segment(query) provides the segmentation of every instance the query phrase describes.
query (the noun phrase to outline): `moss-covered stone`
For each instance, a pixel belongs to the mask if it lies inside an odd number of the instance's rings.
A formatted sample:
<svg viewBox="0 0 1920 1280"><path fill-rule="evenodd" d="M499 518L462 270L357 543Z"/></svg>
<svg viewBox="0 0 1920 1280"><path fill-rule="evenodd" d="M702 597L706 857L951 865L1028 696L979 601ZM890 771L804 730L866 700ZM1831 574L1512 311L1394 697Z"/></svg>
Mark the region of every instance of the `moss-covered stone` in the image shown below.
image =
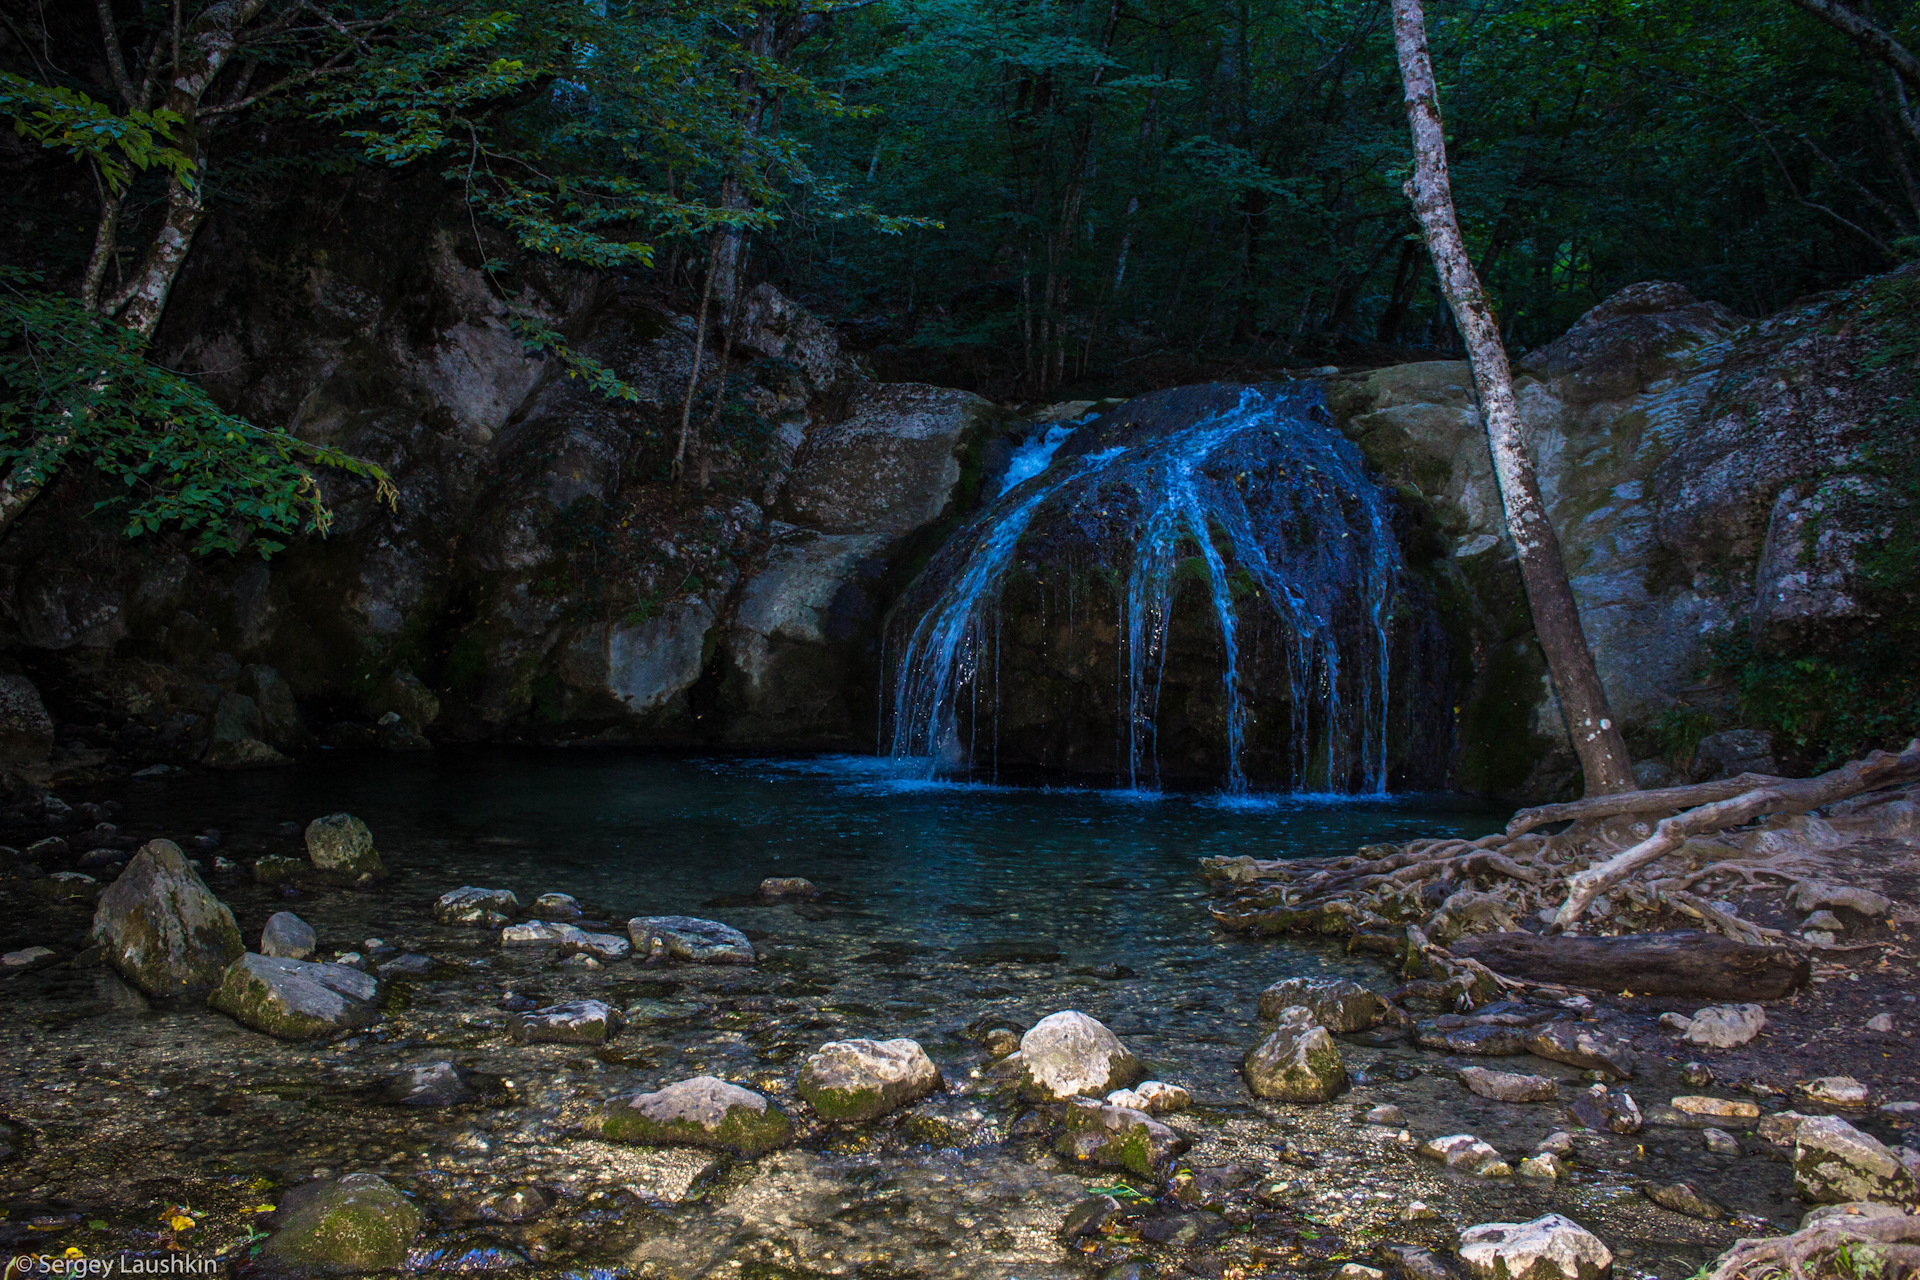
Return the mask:
<svg viewBox="0 0 1920 1280"><path fill-rule="evenodd" d="M1168 1126L1135 1109L1084 1099L1075 1099L1060 1112L1066 1130L1056 1142L1056 1150L1067 1158L1104 1167L1122 1169L1146 1179L1163 1175L1170 1160L1190 1148L1190 1142Z"/></svg>
<svg viewBox="0 0 1920 1280"><path fill-rule="evenodd" d="M874 1119L933 1092L942 1083L939 1071L917 1043L907 1038L879 1042L867 1039L830 1042L809 1058L798 1074L797 1091L823 1120L857 1123Z"/></svg>
<svg viewBox="0 0 1920 1280"><path fill-rule="evenodd" d="M603 1103L595 1123L601 1137L608 1140L643 1145L688 1145L725 1149L752 1157L788 1144L793 1136L790 1118L761 1095L712 1077L704 1076L674 1083L658 1091L609 1099Z"/></svg>
<svg viewBox="0 0 1920 1280"><path fill-rule="evenodd" d="M253 1029L284 1039L306 1040L341 1029L370 1025L379 1018L378 982L371 976L344 965L311 962L245 954L226 969L208 1005Z"/></svg>
<svg viewBox="0 0 1920 1280"><path fill-rule="evenodd" d="M1251 1091L1258 1097L1291 1102L1326 1102L1346 1091L1350 1083L1337 1047L1328 1032L1314 1021L1311 1010L1304 1007L1285 1009L1275 1030L1243 1059L1243 1075Z"/></svg>
<svg viewBox="0 0 1920 1280"><path fill-rule="evenodd" d="M309 857L316 871L328 879L351 882L367 879L383 879L387 873L369 830L363 822L349 814L337 813L313 820L306 829L305 836Z"/></svg>
<svg viewBox="0 0 1920 1280"><path fill-rule="evenodd" d="M114 883L101 895L94 916L93 935L107 961L144 992L154 996L189 997L205 993L217 982L224 970L245 948L231 911L214 896L175 844L155 839L139 851Z"/></svg>
<svg viewBox="0 0 1920 1280"><path fill-rule="evenodd" d="M400 1191L375 1174L357 1173L323 1185L304 1196L298 1189L282 1209L278 1228L262 1246L262 1257L300 1269L339 1273L359 1273L400 1269L421 1226L422 1214Z"/></svg>

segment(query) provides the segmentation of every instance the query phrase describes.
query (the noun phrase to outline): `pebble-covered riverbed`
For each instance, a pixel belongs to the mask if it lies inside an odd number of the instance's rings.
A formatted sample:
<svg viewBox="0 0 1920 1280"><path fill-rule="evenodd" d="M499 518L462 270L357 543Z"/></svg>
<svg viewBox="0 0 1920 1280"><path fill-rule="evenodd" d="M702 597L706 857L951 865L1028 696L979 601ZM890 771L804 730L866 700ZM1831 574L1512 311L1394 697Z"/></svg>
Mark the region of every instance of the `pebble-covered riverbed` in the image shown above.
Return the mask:
<svg viewBox="0 0 1920 1280"><path fill-rule="evenodd" d="M1589 1083L1577 1068L1536 1058L1471 1059L1422 1048L1391 1027L1341 1039L1353 1089L1325 1105L1257 1101L1239 1076L1241 1056L1263 1035L1258 993L1283 976L1343 976L1384 991L1398 982L1377 958L1221 934L1206 916L1196 860L1212 853L1328 853L1382 838L1490 831L1501 815L1415 803L1248 802L906 785L859 761L744 762L446 754L434 760L361 759L260 776L173 775L67 798L121 806L79 811L64 824L71 859L97 834L106 849L165 834L188 849L255 947L268 915L291 909L316 929L322 958L351 950L386 968L381 1021L366 1031L303 1044L273 1040L203 1008L153 1004L85 951L91 905L35 898L9 881L0 950L46 945L55 956L0 981L0 1145L6 1252L217 1256L240 1268L301 1184L369 1170L409 1195L425 1217L407 1269L428 1273L1069 1277L1147 1266L1172 1275L1330 1274L1348 1261L1420 1274L1469 1224L1562 1212L1604 1236L1622 1272L1681 1279L1737 1236L1796 1222L1791 1170L1746 1121L1655 1114L1669 1096L1708 1092L1785 1108L1750 1072L1703 1087L1681 1080L1682 1050L1638 1001L1596 1008L1594 1024L1640 1044L1640 1069L1626 1085L1655 1123L1626 1135L1571 1126L1564 1103ZM1164 1184L1076 1165L1055 1151L1052 1121L995 1080L991 1047L1064 1008L1098 1017L1161 1079L1189 1090L1192 1107L1161 1118L1193 1142ZM502 946L498 929L436 925L434 899L461 884L572 894L615 934L631 915L686 913L743 929L760 957L753 967L562 961L552 948ZM626 1146L582 1130L601 1099L703 1074L757 1089L796 1120L795 1145L751 1160L695 1148ZM824 1041L911 1036L939 1066L948 1088L870 1125L825 1125L794 1094L798 1066ZM259 885L248 868L259 856L300 855L305 822L338 809L366 820L393 875L369 889ZM1424 1138L1472 1132L1517 1163L1554 1132L1574 1135L1562 1179L1482 1178L1450 1171L1415 1151ZM625 1012L625 1028L604 1046L517 1044L508 1033L516 1011L576 999L597 999ZM395 1105L392 1079L408 1065L445 1060L472 1074L473 1098L444 1108ZM1455 1071L1475 1063L1559 1080L1560 1101L1517 1105L1469 1094ZM1125 1186L1122 1220L1069 1240L1060 1227L1092 1189ZM1708 1220L1653 1204L1645 1188L1685 1181L1725 1211ZM752 891L764 876L808 876L820 898L767 903ZM1897 1139L1898 1119L1876 1114L1860 1124ZM1392 1124L1365 1120L1382 1103L1401 1109Z"/></svg>

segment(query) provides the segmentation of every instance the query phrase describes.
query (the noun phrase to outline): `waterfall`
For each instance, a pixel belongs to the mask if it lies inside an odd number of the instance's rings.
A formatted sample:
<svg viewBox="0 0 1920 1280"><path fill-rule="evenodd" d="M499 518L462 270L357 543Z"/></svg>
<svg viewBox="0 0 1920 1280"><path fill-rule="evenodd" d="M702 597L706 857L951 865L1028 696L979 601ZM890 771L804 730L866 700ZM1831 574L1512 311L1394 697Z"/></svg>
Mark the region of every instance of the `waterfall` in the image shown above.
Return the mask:
<svg viewBox="0 0 1920 1280"><path fill-rule="evenodd" d="M1249 733L1259 736L1263 772L1295 790L1383 792L1387 788L1396 607L1406 596L1406 577L1385 491L1367 472L1357 449L1328 422L1316 387L1286 385L1188 388L1141 398L1089 422L1054 428L1024 445L1001 492L946 542L906 594L890 623L896 660L884 690L883 747L931 772L967 773L1001 749L1003 709L1058 739L1048 716L1084 716L1110 694L1085 678L1072 630L1073 599L1104 588L1114 595L1111 703L1115 781L1142 790L1160 786L1168 689L1181 688L1183 750L1190 757L1201 724L1224 767L1216 782L1230 793L1248 789ZM1062 580L1068 603L1064 654L1048 648L1046 618L1007 617L1004 595L1020 574L1043 589ZM1213 693L1197 696L1193 635L1176 655L1180 618L1209 619L1218 670L1205 674ZM1020 705L1000 704L1008 630L1022 630Z"/></svg>

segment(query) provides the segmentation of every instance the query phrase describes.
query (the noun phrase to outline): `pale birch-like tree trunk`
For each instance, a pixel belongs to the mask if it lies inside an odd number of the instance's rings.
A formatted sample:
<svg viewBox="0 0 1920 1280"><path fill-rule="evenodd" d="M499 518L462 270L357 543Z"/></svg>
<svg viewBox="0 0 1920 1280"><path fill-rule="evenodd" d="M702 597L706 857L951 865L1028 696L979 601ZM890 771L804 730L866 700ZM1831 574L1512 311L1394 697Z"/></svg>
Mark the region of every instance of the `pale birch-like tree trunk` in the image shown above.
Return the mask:
<svg viewBox="0 0 1920 1280"><path fill-rule="evenodd" d="M1595 795L1635 789L1630 759L1618 726L1613 722L1591 650L1585 639L1557 537L1549 519L1522 435L1511 373L1496 318L1471 263L1458 223L1451 193L1442 120L1428 48L1421 0L1393 0L1395 37L1415 155L1415 172L1404 188L1413 204L1445 295L1467 346L1496 476L1538 638L1582 769L1586 794Z"/></svg>

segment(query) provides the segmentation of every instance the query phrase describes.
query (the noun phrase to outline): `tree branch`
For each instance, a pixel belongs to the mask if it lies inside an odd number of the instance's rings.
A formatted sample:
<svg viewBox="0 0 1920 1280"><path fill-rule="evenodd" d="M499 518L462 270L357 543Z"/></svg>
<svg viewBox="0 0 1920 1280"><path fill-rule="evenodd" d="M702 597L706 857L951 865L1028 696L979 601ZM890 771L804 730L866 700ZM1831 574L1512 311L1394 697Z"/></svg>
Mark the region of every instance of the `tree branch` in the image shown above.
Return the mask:
<svg viewBox="0 0 1920 1280"><path fill-rule="evenodd" d="M1845 35L1870 56L1886 64L1903 80L1920 90L1920 61L1891 34L1866 16L1833 0L1790 0L1796 6Z"/></svg>

